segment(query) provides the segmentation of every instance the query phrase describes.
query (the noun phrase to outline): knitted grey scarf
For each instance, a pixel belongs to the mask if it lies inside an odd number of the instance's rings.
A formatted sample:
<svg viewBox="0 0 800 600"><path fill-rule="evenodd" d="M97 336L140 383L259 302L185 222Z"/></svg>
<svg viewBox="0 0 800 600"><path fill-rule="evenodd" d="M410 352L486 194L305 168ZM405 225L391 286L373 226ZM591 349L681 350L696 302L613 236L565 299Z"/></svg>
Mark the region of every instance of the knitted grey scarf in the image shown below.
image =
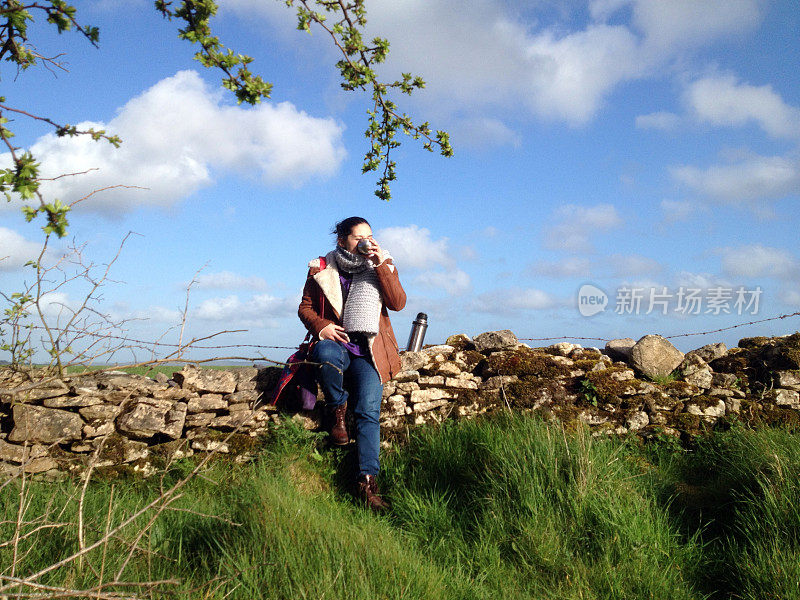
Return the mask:
<svg viewBox="0 0 800 600"><path fill-rule="evenodd" d="M340 270L352 275L352 282L344 305L342 319L345 331L351 333L360 332L374 335L378 334L379 319L382 303L378 277L371 261L364 256L351 253L341 247L337 247L335 254L336 263Z"/></svg>

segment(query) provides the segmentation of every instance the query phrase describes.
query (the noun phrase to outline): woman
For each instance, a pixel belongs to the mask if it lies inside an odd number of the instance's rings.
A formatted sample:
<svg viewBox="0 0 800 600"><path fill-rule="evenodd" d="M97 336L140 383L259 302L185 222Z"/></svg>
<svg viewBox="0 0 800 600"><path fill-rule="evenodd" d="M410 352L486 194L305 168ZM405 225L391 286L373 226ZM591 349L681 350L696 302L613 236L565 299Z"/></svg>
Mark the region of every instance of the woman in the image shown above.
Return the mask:
<svg viewBox="0 0 800 600"><path fill-rule="evenodd" d="M346 445L349 441L345 417L349 402L355 418L359 472L358 493L372 510L380 511L389 507L380 495L375 478L378 474L380 437L379 422L383 385L401 370L398 346L386 309L401 311L405 305L406 297L390 255L373 239L370 224L361 217L351 217L336 224L333 232L336 237L336 249L324 256L324 263L318 258L309 262L309 271L298 313L302 322L317 340L309 360L319 363L318 380L324 393L330 429L329 440L336 445Z"/></svg>

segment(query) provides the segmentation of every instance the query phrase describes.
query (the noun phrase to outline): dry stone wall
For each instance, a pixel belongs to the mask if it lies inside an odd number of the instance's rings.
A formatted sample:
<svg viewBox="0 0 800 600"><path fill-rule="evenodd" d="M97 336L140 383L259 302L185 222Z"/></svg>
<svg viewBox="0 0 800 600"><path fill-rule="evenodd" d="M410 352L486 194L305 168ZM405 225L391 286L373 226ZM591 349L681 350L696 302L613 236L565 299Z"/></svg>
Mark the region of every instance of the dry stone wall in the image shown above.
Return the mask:
<svg viewBox="0 0 800 600"><path fill-rule="evenodd" d="M800 416L800 334L775 338L745 338L733 349L713 343L683 355L661 336L610 341L602 350L563 342L543 348L529 348L508 331L482 333L473 339L461 334L449 337L446 344L427 347L419 352L401 354L404 369L385 387L381 420L386 440L402 434L408 427L501 411L537 412L546 418L590 427L595 435L618 434L692 436L737 420L750 424L797 424ZM26 382L11 370L0 371L0 474L82 472L91 464L96 469L136 471L146 475L173 459L213 451L244 461L254 457L261 436L288 416L308 429L320 429L321 403L311 412L280 410L269 402L280 371L276 367L215 370L186 367L168 377L161 373L155 378L111 372L43 383L26 391L11 392Z"/></svg>

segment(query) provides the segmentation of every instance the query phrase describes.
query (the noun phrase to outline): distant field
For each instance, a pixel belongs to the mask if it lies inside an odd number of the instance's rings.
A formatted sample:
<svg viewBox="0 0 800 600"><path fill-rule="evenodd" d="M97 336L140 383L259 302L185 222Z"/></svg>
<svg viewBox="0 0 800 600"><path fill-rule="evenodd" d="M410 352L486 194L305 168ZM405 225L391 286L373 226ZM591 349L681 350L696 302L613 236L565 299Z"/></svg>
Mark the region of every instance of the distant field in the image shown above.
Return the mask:
<svg viewBox="0 0 800 600"><path fill-rule="evenodd" d="M165 365L161 365L137 367L118 367L102 365L87 368L85 367L71 367L67 369L67 373L76 373L94 370L107 369L112 369L121 371L132 374L144 375L152 378L157 373L163 373L170 376L175 372L181 370L184 365L178 364L169 364ZM236 365L199 365L203 369L228 370L232 370L249 366L238 364Z"/></svg>

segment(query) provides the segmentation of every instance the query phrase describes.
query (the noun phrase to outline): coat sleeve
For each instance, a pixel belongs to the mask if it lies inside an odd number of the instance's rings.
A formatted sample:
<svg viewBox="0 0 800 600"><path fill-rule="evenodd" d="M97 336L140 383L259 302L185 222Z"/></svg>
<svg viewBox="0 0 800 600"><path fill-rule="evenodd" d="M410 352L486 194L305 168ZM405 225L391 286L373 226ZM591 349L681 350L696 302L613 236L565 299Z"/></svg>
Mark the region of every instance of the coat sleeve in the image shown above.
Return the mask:
<svg viewBox="0 0 800 600"><path fill-rule="evenodd" d="M314 273L310 271L304 287L301 301L298 310L298 316L308 331L310 331L314 336L318 337L320 331L332 321L324 317L320 312L319 300L322 293L320 287L312 277Z"/></svg>
<svg viewBox="0 0 800 600"><path fill-rule="evenodd" d="M389 310L398 311L402 310L405 306L406 302L406 294L400 282L397 269L389 259L375 268L381 287L383 300L385 305Z"/></svg>

